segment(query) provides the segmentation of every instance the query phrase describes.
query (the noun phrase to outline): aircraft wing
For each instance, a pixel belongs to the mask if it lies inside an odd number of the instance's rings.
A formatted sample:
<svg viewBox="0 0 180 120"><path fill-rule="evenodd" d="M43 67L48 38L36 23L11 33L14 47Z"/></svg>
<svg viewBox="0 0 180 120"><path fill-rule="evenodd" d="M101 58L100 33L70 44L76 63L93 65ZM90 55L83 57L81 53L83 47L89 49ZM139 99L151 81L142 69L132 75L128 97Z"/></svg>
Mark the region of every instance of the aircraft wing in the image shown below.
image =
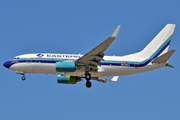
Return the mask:
<svg viewBox="0 0 180 120"><path fill-rule="evenodd" d="M114 76L111 80L101 77L92 77L92 80L94 80L104 83L108 82L106 81L112 82L116 82L118 80L119 76Z"/></svg>
<svg viewBox="0 0 180 120"><path fill-rule="evenodd" d="M104 52L114 40L116 37L120 28L120 25L118 25L118 26L111 36L104 41L96 47L86 54L77 60L76 61L76 65L79 66L85 66L94 70L97 70L97 66L98 66L101 60L103 60L104 55L103 51Z"/></svg>

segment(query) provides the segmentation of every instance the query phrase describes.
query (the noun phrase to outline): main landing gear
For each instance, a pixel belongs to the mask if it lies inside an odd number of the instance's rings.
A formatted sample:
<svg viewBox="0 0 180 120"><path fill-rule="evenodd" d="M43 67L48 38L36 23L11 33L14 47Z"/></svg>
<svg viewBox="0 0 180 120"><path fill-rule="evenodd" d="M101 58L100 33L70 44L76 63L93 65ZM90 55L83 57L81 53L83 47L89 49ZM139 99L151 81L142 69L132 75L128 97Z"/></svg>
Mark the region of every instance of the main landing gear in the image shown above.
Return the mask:
<svg viewBox="0 0 180 120"><path fill-rule="evenodd" d="M87 79L86 86L88 88L90 88L92 85L90 81L91 77L91 75L88 71L84 74L85 76L86 81Z"/></svg>
<svg viewBox="0 0 180 120"><path fill-rule="evenodd" d="M88 80L86 83L86 87L89 88L92 86L91 82Z"/></svg>

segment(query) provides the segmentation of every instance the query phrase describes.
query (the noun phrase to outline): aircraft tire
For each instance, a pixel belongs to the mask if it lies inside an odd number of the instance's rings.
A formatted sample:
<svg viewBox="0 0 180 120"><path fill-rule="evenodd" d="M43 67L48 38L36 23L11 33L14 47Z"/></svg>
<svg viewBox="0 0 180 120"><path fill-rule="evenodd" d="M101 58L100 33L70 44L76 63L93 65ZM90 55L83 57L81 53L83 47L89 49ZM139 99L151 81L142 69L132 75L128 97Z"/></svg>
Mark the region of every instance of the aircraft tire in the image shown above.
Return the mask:
<svg viewBox="0 0 180 120"><path fill-rule="evenodd" d="M86 80L90 80L91 79L91 75L92 74L89 73L85 74L85 78Z"/></svg>
<svg viewBox="0 0 180 120"><path fill-rule="evenodd" d="M26 78L24 75L22 78L23 82Z"/></svg>
<svg viewBox="0 0 180 120"><path fill-rule="evenodd" d="M87 81L86 83L86 87L89 88L92 86L91 82Z"/></svg>

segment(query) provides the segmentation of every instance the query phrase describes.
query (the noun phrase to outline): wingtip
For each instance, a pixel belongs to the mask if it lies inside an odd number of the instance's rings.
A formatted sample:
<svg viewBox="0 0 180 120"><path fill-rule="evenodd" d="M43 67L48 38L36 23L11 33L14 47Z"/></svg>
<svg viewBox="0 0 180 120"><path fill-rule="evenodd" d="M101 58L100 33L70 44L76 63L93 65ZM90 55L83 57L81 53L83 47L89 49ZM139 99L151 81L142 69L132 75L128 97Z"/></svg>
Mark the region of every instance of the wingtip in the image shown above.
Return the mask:
<svg viewBox="0 0 180 120"><path fill-rule="evenodd" d="M118 80L119 76L114 76L111 80L111 81L116 82Z"/></svg>
<svg viewBox="0 0 180 120"><path fill-rule="evenodd" d="M121 26L122 25L118 25L118 26L110 37L112 37L116 38L117 35Z"/></svg>

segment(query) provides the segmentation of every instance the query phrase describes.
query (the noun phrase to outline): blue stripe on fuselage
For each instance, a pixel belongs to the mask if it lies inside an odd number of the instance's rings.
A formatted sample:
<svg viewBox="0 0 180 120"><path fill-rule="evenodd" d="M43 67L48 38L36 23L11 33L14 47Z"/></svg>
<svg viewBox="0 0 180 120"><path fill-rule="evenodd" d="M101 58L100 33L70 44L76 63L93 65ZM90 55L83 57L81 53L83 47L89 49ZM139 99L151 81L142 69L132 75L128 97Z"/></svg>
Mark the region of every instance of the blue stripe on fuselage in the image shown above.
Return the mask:
<svg viewBox="0 0 180 120"><path fill-rule="evenodd" d="M128 62L127 60L127 63L113 63L112 60L108 60L110 61L112 61L107 63L105 62L101 62L100 65L105 65L120 66L125 66L138 67L142 67L148 64L154 59L160 55L169 45L171 40L172 35L156 50L150 57L150 58L143 61L137 63L137 62L130 61ZM19 63L51 63L62 62L66 61L66 59L58 58L63 60L59 61L55 60L34 60L33 58L29 59L23 58L21 58L17 60L11 60L4 63L3 65L8 68L14 64ZM52 59L51 57L50 59ZM108 61L107 59L106 61Z"/></svg>

